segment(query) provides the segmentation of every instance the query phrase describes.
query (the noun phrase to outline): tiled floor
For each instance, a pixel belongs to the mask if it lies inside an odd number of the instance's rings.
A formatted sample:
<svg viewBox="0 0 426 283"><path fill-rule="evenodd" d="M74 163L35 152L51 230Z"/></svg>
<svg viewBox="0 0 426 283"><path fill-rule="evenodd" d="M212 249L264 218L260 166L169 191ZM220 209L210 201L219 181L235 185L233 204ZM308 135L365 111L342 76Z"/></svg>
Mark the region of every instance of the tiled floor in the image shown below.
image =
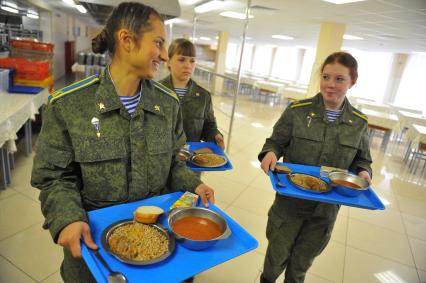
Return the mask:
<svg viewBox="0 0 426 283"><path fill-rule="evenodd" d="M315 261L306 278L307 283L328 283L332 282L357 283L373 282L386 283L403 283L426 282L426 176L408 174L402 159L403 147L394 146L392 155L379 151L380 137L374 137L372 147L374 175L373 184L376 191L386 205L386 211L373 211L344 207L340 210L331 241L326 249ZM216 189L217 205L238 222L259 241L259 246L256 250L207 271L197 276L195 282L200 283L249 283L258 282L267 243L265 236L267 211L275 196L267 177L260 171L257 155L266 138L270 135L273 125L283 111L283 106L267 102L257 102L242 97L238 103L229 155L235 167L232 171L207 173L203 177L204 181ZM32 157L27 157L17 154L12 185L0 193L0 283L52 282L62 282L58 272L62 256L62 250L53 243L48 232L42 230L41 226L43 221L38 200L38 191L29 185ZM231 98L216 96L214 100L216 114L219 124L225 133L228 129Z"/></svg>

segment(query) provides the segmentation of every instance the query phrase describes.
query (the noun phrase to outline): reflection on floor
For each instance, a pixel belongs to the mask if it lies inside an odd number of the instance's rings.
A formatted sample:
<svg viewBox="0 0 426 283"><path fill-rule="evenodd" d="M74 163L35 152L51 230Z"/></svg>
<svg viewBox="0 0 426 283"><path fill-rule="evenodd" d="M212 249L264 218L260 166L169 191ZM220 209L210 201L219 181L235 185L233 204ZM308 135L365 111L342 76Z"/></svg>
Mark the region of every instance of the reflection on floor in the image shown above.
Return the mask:
<svg viewBox="0 0 426 283"><path fill-rule="evenodd" d="M345 207L340 210L331 241L325 251L315 261L306 278L307 283L342 282L347 283L373 282L390 283L426 282L426 177L410 174L403 163L404 147L400 145L392 145L386 153L380 152L380 137L374 137L371 145L374 162L374 175L373 184L376 191L386 205L386 211L374 211ZM273 125L282 113L285 104L275 104L267 100L257 100L242 95L237 105L229 155L235 167L232 171L206 173L203 178L205 182L216 189L217 205L227 213L259 240L259 249L199 274L194 281L198 283L246 283L259 282L259 276L267 244L265 233L267 211L275 196L267 177L260 171L257 155L266 138L270 135ZM13 171L13 184L4 191L0 191L0 282L40 282L49 283L62 282L58 272L62 256L62 250L53 244L48 232L41 229L43 218L41 214L38 198L38 191L29 185L32 158L18 155L16 159L16 167ZM221 129L228 133L232 97L214 96L214 102L216 115Z"/></svg>

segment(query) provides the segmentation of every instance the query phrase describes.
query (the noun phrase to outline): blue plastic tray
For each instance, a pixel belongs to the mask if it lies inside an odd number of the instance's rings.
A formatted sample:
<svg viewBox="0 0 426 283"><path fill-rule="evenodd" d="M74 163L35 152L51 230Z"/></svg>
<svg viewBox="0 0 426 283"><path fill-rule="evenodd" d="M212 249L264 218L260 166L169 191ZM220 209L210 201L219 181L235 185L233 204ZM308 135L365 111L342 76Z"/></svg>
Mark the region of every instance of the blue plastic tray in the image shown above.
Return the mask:
<svg viewBox="0 0 426 283"><path fill-rule="evenodd" d="M196 172L207 171L224 171L233 169L231 162L224 152L219 146L212 142L187 142L190 151L196 150L200 148L205 148L205 147L209 148L215 153L223 156L227 159L227 163L225 165L218 167L211 168L201 167L196 165L189 161L188 160L187 165L192 171Z"/></svg>
<svg viewBox="0 0 426 283"><path fill-rule="evenodd" d="M339 194L332 189L332 190L326 193L321 193L321 194L304 191L293 185L287 178L286 174L277 174L279 179L286 187L284 188L276 186L276 180L270 171L269 176L274 190L279 194L292 197L329 203L338 204L355 207L374 210L377 209L383 210L386 208L374 192L370 186L367 191L366 191L355 197L347 197ZM288 163L276 163L278 164L282 164L290 168L293 172L309 174L315 176L320 177L320 167ZM328 182L329 182L329 178L321 178Z"/></svg>
<svg viewBox="0 0 426 283"><path fill-rule="evenodd" d="M94 241L100 248L100 253L109 265L112 270L121 272L132 282L156 283L163 282L172 283L181 281L252 250L258 246L258 241L238 224L217 207L210 205L210 209L214 210L223 216L226 220L232 232L231 236L224 240L219 241L214 245L206 250L198 251L194 251L187 249L176 242L175 252L164 261L151 265L139 266L122 263L103 249L100 241L103 230L112 223L122 219L132 218L132 213L138 206L145 205L155 205L164 209L164 211L169 211L169 207L182 195L182 191L134 202L110 207L89 212L90 227ZM82 256L91 271L97 282L107 282L107 271L83 243L82 248ZM167 227L167 215L162 215L159 220L159 223Z"/></svg>
<svg viewBox="0 0 426 283"><path fill-rule="evenodd" d="M8 88L8 92L11 93L16 93L33 94L37 94L43 90L44 89L40 87L22 86L11 86Z"/></svg>

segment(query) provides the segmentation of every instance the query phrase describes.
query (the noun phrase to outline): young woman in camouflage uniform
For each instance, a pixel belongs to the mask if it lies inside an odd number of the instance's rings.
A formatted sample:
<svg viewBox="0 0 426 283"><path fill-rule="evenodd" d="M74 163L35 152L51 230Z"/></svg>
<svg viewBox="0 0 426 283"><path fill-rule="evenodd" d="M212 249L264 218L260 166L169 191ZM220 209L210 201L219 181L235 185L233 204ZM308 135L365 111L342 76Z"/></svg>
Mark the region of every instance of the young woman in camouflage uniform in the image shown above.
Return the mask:
<svg viewBox="0 0 426 283"><path fill-rule="evenodd" d="M214 191L201 182L178 158L178 152L185 141L179 102L174 92L151 80L160 63L168 59L164 45L166 34L162 18L154 9L139 3L121 3L112 13L104 29L92 42L93 52L102 53L108 50L112 56L112 63L101 76L93 76L57 91L50 99L39 138L34 163L31 184L40 190L41 209L45 217L44 229L49 229L55 242L64 247L64 260L61 267L61 276L65 282L96 282L81 257L80 239L91 249L97 248L92 239L88 222L87 211L104 207L138 200L173 191L185 190L197 193L206 206L208 200L214 203ZM123 96L131 97L140 96L134 112L123 105Z"/></svg>
<svg viewBox="0 0 426 283"><path fill-rule="evenodd" d="M195 64L196 50L194 44L187 39L181 38L173 41L170 45L168 51L169 60L168 65L170 72L169 76L159 82L168 88L173 89L179 95L180 103L182 110L184 131L188 141L198 142L201 141L209 141L214 142L223 149L225 148L224 140L222 135L219 131L217 125L210 93L205 89L198 85L195 81L191 79L195 69ZM194 278L188 278L183 282L193 282ZM195 173L200 177L202 173Z"/></svg>
<svg viewBox="0 0 426 283"><path fill-rule="evenodd" d="M180 102L182 109L184 130L188 141L193 141L198 142L202 140L216 142L223 150L225 146L222 134L219 132L214 114L212 102L210 93L191 79L195 69L195 61L196 53L195 46L187 39L181 38L173 41L170 45L168 51L169 60L168 65L170 71L170 75L159 82L168 88L176 90L180 97Z"/></svg>
<svg viewBox="0 0 426 283"><path fill-rule="evenodd" d="M329 166L348 169L371 182L372 171L370 166L372 162L369 149L369 143L367 133L367 117L350 105L345 93L355 84L357 77L357 62L350 54L342 52L336 52L327 57L321 68L321 74L320 93L310 99L295 102L288 106L275 126L271 137L267 139L259 156L261 167L266 173L270 170L274 170L277 160L283 156L285 162L319 166ZM277 194L269 213L266 235L269 241L260 283L274 282L285 269L285 283L299 283L304 281L305 275L314 260L328 244L340 205L337 205L288 197Z"/></svg>

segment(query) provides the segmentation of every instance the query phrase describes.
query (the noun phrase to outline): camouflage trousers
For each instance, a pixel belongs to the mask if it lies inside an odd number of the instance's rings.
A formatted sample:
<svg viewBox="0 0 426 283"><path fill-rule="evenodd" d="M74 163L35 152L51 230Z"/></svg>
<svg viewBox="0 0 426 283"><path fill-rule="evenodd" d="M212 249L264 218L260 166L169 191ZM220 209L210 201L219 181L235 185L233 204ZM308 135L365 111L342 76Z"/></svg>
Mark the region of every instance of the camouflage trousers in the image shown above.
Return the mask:
<svg viewBox="0 0 426 283"><path fill-rule="evenodd" d="M61 266L60 271L62 279L66 283L96 283L96 281L92 275L84 260L82 259L78 259L74 258L68 250L64 248L64 259Z"/></svg>
<svg viewBox="0 0 426 283"><path fill-rule="evenodd" d="M315 257L319 255L328 244L337 215L339 209L339 205L321 203L312 201L285 197L277 195L275 201L268 214L268 221L266 230L266 234L268 241L268 246L264 264L264 268L261 277L261 283L273 283L285 269L285 283L303 283L307 271L312 264Z"/></svg>

